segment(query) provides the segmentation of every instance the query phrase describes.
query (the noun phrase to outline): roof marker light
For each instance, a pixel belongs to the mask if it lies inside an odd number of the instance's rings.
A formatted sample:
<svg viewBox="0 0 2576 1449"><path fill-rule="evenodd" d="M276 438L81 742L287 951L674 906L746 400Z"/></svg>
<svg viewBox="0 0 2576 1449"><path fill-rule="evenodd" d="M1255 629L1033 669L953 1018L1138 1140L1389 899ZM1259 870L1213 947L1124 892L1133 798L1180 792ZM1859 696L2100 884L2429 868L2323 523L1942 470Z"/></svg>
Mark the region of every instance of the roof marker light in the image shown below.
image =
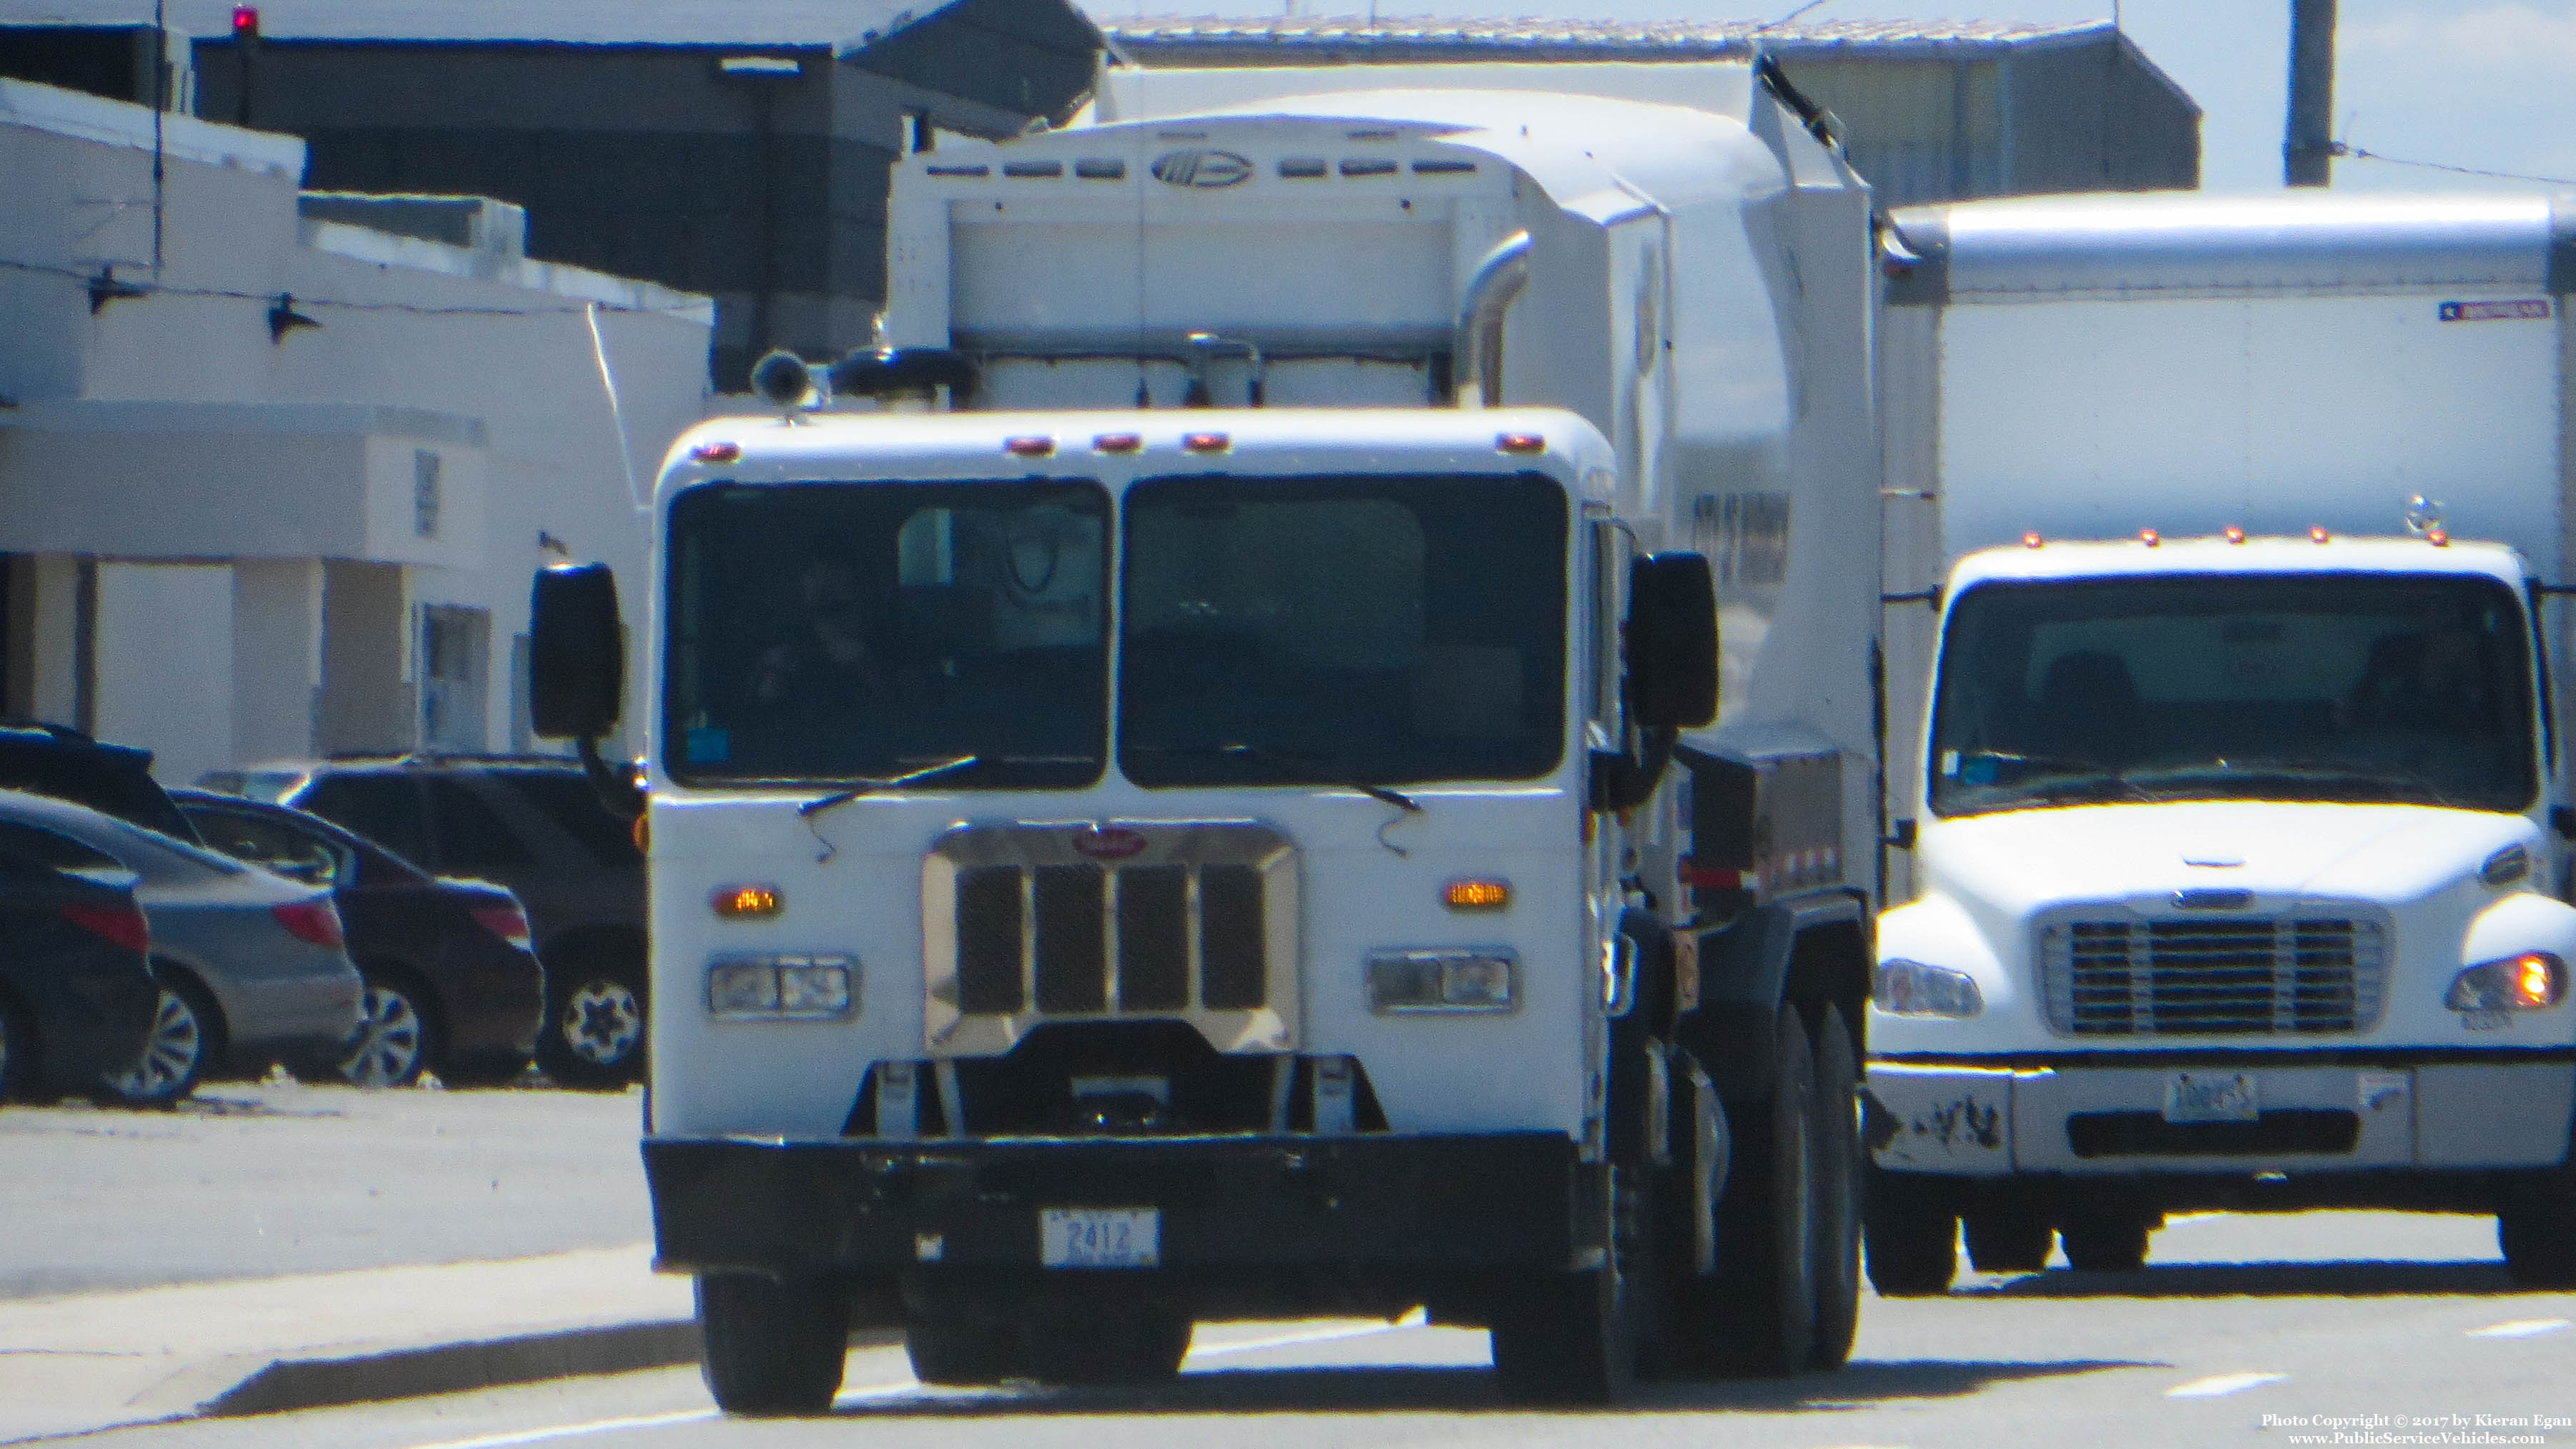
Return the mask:
<svg viewBox="0 0 2576 1449"><path fill-rule="evenodd" d="M691 449L691 460L702 463L719 464L738 461L742 455L742 449L738 443L730 441L716 441L698 444Z"/></svg>
<svg viewBox="0 0 2576 1449"><path fill-rule="evenodd" d="M1184 435L1183 446L1188 451L1196 453L1213 453L1229 451L1230 445L1229 434L1214 432L1201 432Z"/></svg>
<svg viewBox="0 0 2576 1449"><path fill-rule="evenodd" d="M2224 530L2224 536L2227 542L2232 545L2240 545L2246 542L2247 536L2246 532L2241 526L2229 525Z"/></svg>
<svg viewBox="0 0 2576 1449"><path fill-rule="evenodd" d="M1546 451L1546 440L1543 435L1534 433L1506 433L1498 436L1496 443L1498 450L1508 454L1537 454Z"/></svg>
<svg viewBox="0 0 2576 1449"><path fill-rule="evenodd" d="M2312 542L2322 545L2329 542L2330 536L2328 529L2322 525L2315 525L2308 531Z"/></svg>
<svg viewBox="0 0 2576 1449"><path fill-rule="evenodd" d="M1095 450L1102 453L1117 454L1135 453L1143 447L1141 435L1134 433L1105 433L1095 437L1093 444Z"/></svg>
<svg viewBox="0 0 2576 1449"><path fill-rule="evenodd" d="M2145 547L2156 548L2161 544L2161 535L2154 527L2141 530L2140 538Z"/></svg>
<svg viewBox="0 0 2576 1449"><path fill-rule="evenodd" d="M2446 529L2435 527L2426 536L2428 541L2435 547L2446 547L2451 539Z"/></svg>
<svg viewBox="0 0 2576 1449"><path fill-rule="evenodd" d="M2043 541L2042 536L2036 531L2028 531L2023 536L2022 541L2024 548L2035 549L2042 547Z"/></svg>
<svg viewBox="0 0 2576 1449"><path fill-rule="evenodd" d="M1055 450L1055 440L1048 436L1020 436L1007 439L1004 445L1006 453L1018 457L1044 457L1052 455Z"/></svg>

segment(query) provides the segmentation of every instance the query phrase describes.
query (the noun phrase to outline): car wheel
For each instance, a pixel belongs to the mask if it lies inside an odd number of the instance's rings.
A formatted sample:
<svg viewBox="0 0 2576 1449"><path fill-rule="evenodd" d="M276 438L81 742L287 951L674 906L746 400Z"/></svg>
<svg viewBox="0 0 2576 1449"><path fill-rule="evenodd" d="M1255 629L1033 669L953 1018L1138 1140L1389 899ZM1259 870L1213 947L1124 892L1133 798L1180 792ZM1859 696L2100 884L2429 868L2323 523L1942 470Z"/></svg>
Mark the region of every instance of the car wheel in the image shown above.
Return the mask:
<svg viewBox="0 0 2576 1449"><path fill-rule="evenodd" d="M630 967L610 961L604 952L584 952L570 956L559 971L550 964L550 972L561 984L551 990L548 1018L538 1048L539 1064L561 1085L586 1088L620 1087L641 1077L645 1056L647 1003Z"/></svg>
<svg viewBox="0 0 2576 1449"><path fill-rule="evenodd" d="M1964 1237L1971 1265L1977 1272L1990 1274L2039 1271L2045 1268L2055 1240L2055 1231L2046 1216L2029 1208L2005 1208L1968 1213L1963 1219Z"/></svg>
<svg viewBox="0 0 2576 1449"><path fill-rule="evenodd" d="M435 1022L425 1008L418 988L400 977L371 968L365 970L360 1019L335 1066L339 1075L353 1084L366 1087L394 1087L414 1084L425 1070L436 1070L439 1042Z"/></svg>
<svg viewBox="0 0 2576 1449"><path fill-rule="evenodd" d="M1872 1170L1865 1178L1864 1240L1868 1279L1881 1297L1920 1297L1945 1295L1955 1279L1960 1217L1924 1185L1908 1175Z"/></svg>
<svg viewBox="0 0 2576 1449"><path fill-rule="evenodd" d="M191 1093L213 1061L220 1030L218 1011L210 997L192 980L176 970L156 969L160 989L154 1020L140 1059L124 1072L107 1078L106 1087L116 1100L130 1107L160 1107L172 1105Z"/></svg>
<svg viewBox="0 0 2576 1449"><path fill-rule="evenodd" d="M831 1284L736 1273L697 1275L697 1305L702 1334L702 1370L713 1399L728 1414L759 1416L817 1415L829 1412L842 1379L848 1339L849 1298Z"/></svg>
<svg viewBox="0 0 2576 1449"><path fill-rule="evenodd" d="M2077 1271L2115 1273L2140 1272L2149 1255L2149 1241L2157 1223L2139 1218L2085 1213L2071 1218L2060 1230L2061 1241L2070 1265Z"/></svg>

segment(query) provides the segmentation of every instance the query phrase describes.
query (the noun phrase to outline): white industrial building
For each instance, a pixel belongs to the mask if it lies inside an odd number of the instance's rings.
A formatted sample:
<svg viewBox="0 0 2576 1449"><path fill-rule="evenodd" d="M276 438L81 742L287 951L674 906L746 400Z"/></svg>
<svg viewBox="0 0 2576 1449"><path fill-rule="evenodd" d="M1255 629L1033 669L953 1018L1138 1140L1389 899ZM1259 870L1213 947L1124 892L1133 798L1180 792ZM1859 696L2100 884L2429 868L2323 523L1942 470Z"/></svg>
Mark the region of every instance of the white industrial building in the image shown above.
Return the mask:
<svg viewBox="0 0 2576 1449"><path fill-rule="evenodd" d="M12 178L0 233L0 664L0 713L66 722L158 753L157 774L175 782L222 764L354 750L526 748L524 641L529 574L552 557L601 558L641 582L647 532L639 501L670 438L704 414L711 306L703 297L524 257L518 209L470 198L373 198L301 194L305 143L45 86L0 80L0 175Z"/></svg>

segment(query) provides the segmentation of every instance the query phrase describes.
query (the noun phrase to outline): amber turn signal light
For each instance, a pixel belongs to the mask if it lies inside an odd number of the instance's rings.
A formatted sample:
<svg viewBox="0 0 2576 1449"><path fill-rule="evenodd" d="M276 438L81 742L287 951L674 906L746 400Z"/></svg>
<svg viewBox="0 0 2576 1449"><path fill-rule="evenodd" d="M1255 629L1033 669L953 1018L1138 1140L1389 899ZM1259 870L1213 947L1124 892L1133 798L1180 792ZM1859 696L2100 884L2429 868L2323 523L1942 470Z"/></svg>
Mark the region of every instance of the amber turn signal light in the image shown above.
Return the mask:
<svg viewBox="0 0 2576 1449"><path fill-rule="evenodd" d="M783 897L776 887L767 885L735 885L717 888L712 898L713 911L721 918L730 919L766 918L778 915L783 908Z"/></svg>
<svg viewBox="0 0 2576 1449"><path fill-rule="evenodd" d="M1492 911L1507 908L1511 899L1511 886L1502 879L1474 878L1449 882L1444 889L1444 904L1452 910L1473 911Z"/></svg>

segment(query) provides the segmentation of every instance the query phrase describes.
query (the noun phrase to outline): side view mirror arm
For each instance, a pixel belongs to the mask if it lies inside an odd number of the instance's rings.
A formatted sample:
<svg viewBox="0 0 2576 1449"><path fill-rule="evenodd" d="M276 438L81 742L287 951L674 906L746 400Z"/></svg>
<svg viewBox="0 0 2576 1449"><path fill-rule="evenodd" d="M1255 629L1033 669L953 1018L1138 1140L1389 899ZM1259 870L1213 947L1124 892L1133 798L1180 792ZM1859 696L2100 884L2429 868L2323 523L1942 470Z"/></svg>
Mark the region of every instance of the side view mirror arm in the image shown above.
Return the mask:
<svg viewBox="0 0 2576 1449"><path fill-rule="evenodd" d="M1669 767L1678 738L1678 731L1670 728L1648 728L1640 731L1640 747L1635 753L1594 751L1591 756L1590 784L1591 808L1597 811L1617 812L1631 809L1649 799Z"/></svg>
<svg viewBox="0 0 2576 1449"><path fill-rule="evenodd" d="M603 807L622 820L631 822L644 815L645 793L634 781L629 771L606 760L599 752L596 737L586 735L578 738L576 744L577 753L589 782Z"/></svg>

